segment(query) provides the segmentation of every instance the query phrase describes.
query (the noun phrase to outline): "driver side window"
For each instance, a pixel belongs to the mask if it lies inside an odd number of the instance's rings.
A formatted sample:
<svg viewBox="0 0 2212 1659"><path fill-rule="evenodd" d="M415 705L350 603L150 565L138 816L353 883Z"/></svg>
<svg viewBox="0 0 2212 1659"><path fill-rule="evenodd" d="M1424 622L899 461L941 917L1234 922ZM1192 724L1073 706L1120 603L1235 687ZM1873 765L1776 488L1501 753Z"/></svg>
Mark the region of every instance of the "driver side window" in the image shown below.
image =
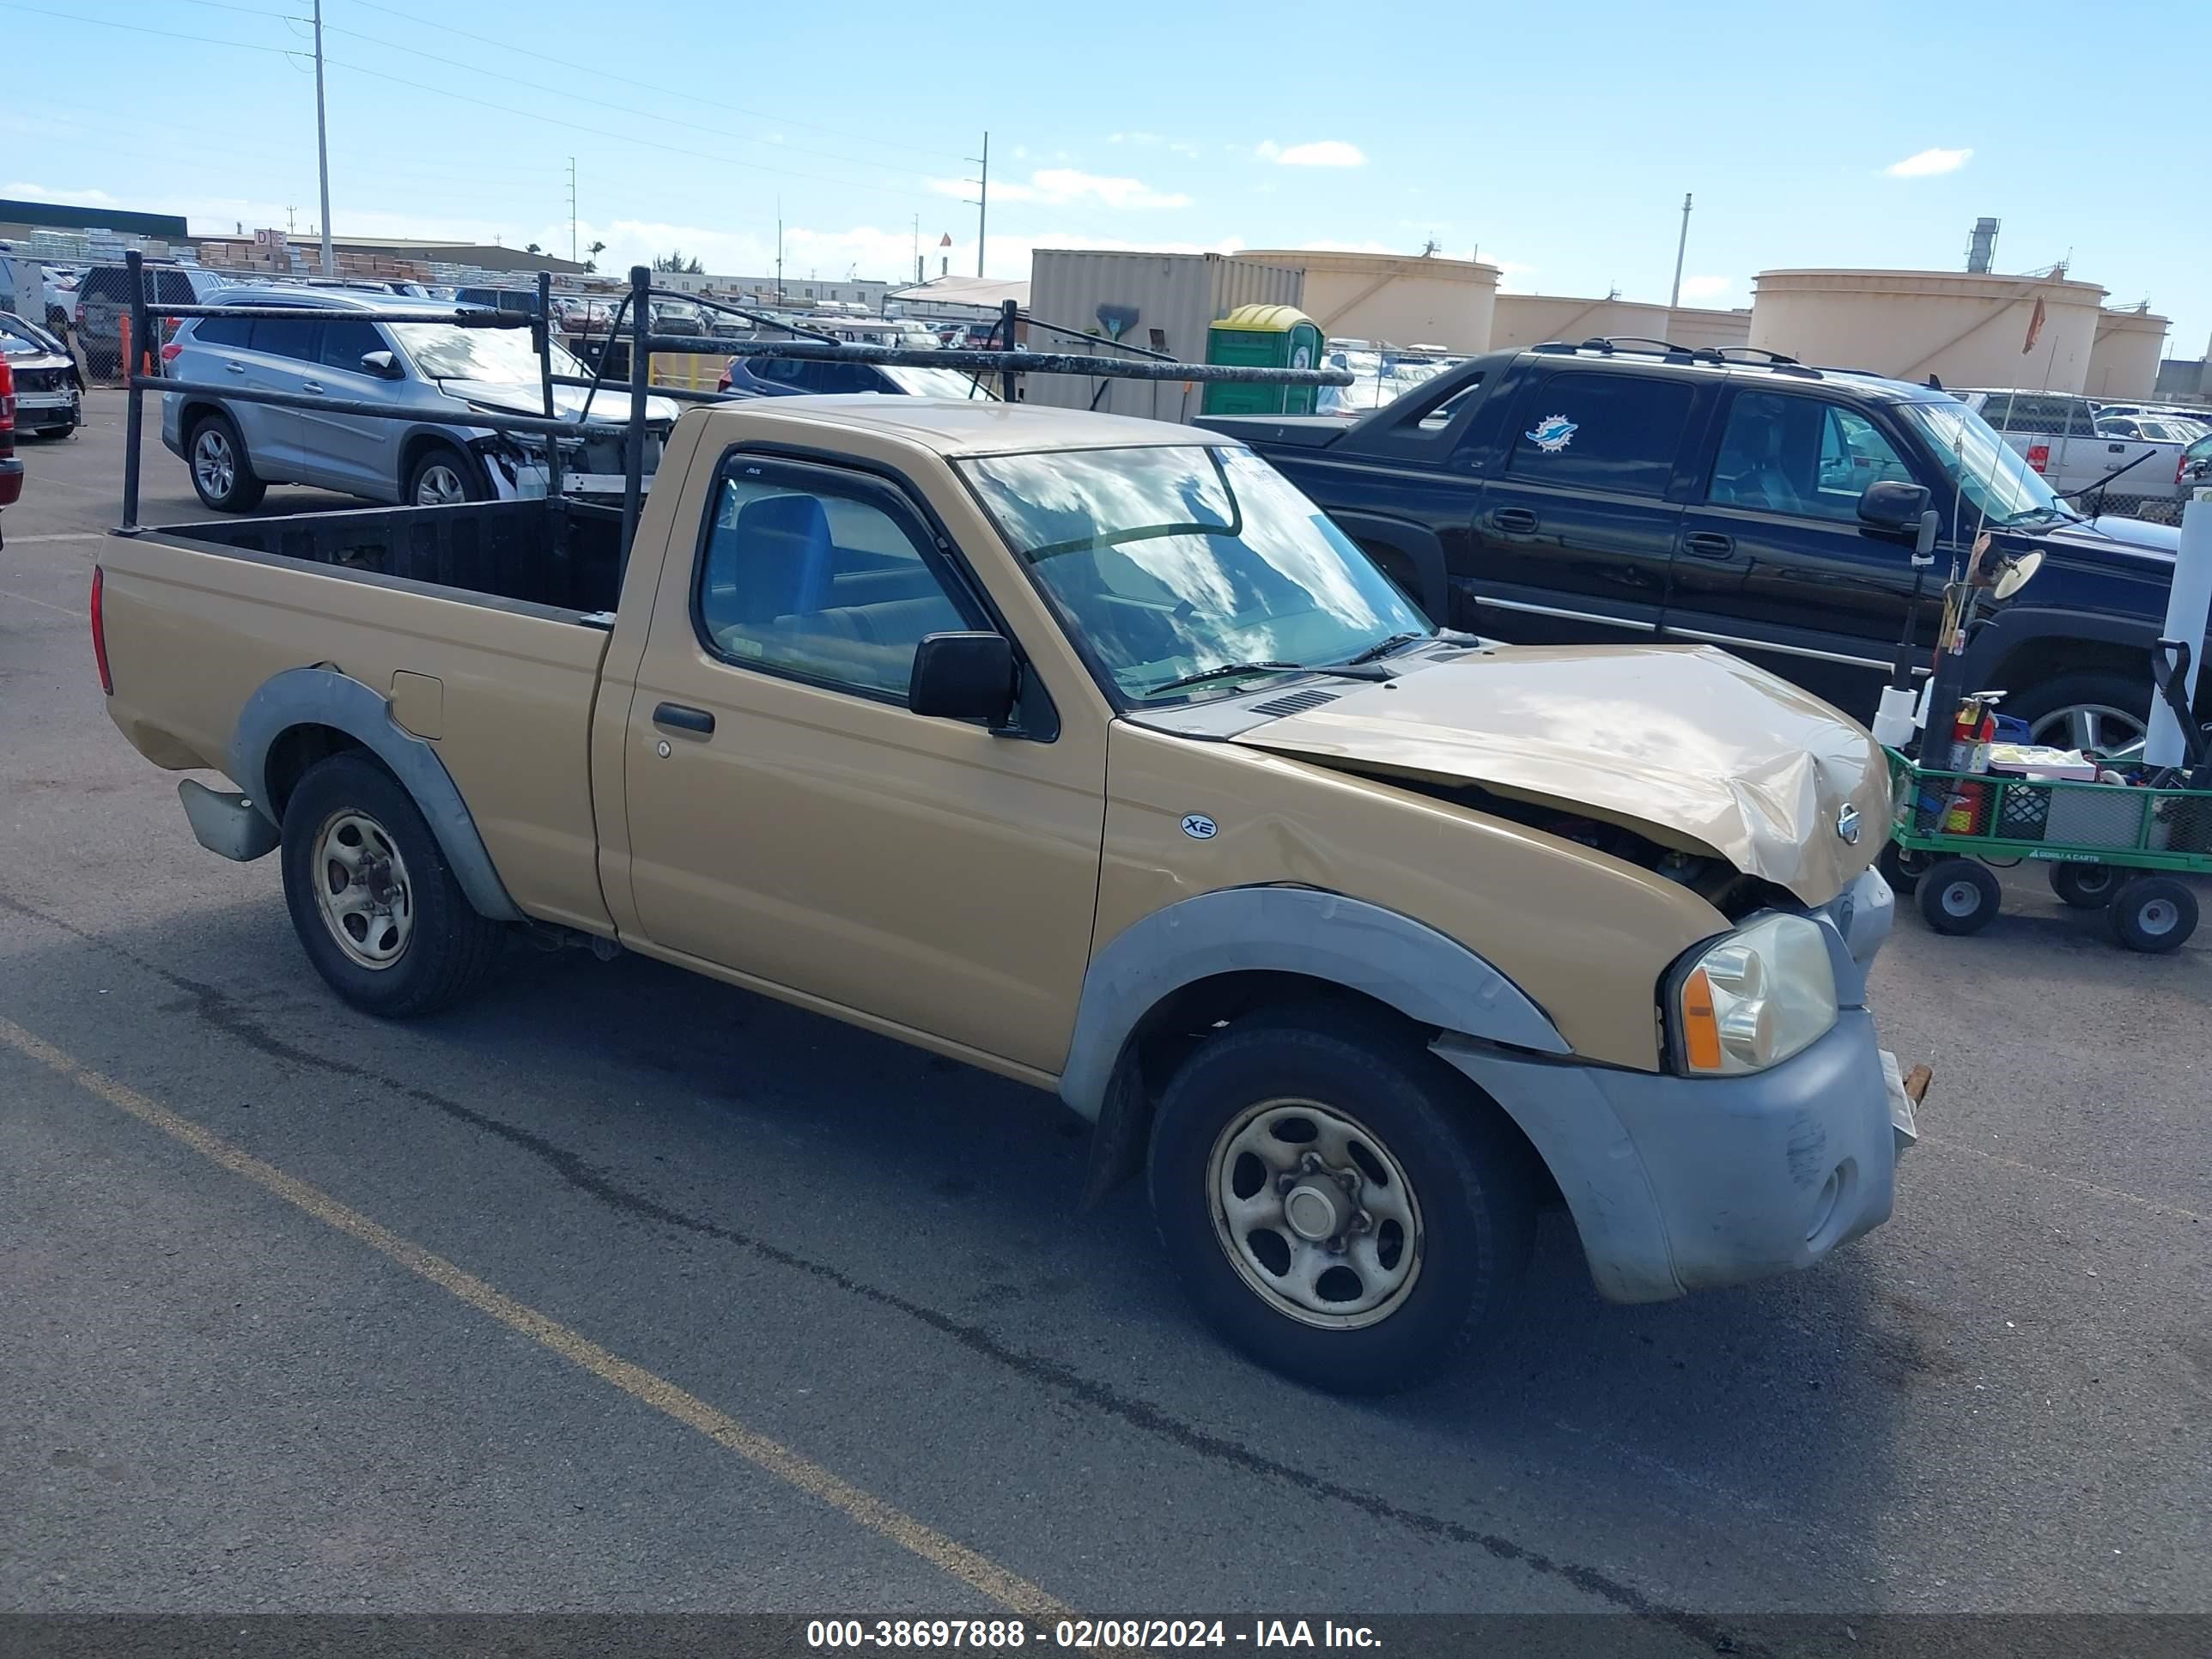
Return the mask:
<svg viewBox="0 0 2212 1659"><path fill-rule="evenodd" d="M1743 392L1732 401L1705 498L1713 504L1844 522L1855 521L1859 496L1873 482L1911 480L1911 475L1886 437L1862 414L1844 405L1797 395Z"/></svg>

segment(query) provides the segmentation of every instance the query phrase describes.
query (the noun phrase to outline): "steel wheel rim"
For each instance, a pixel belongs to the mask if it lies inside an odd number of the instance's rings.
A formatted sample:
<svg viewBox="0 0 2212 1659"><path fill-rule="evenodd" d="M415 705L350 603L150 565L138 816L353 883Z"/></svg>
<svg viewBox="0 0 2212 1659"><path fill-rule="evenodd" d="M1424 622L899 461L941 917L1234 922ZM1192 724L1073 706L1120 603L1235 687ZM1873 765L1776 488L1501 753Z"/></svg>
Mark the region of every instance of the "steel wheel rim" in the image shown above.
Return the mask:
<svg viewBox="0 0 2212 1659"><path fill-rule="evenodd" d="M404 862L386 830L369 815L349 809L332 813L315 834L312 865L319 913L335 942L351 962L371 971L388 969L402 958L410 939L415 917L411 890Z"/></svg>
<svg viewBox="0 0 2212 1659"><path fill-rule="evenodd" d="M2160 897L2150 900L2138 908L2135 919L2136 929L2147 938L2159 938L2172 933L2179 923L2179 908L2172 900Z"/></svg>
<svg viewBox="0 0 2212 1659"><path fill-rule="evenodd" d="M2094 703L2070 705L2054 710L2031 724L2031 738L2035 744L2110 753L2140 741L2145 734L2143 720L2130 711L2110 705Z"/></svg>
<svg viewBox="0 0 2212 1659"><path fill-rule="evenodd" d="M1425 1248L1418 1198L1401 1164L1372 1131L1346 1113L1311 1100L1279 1097L1253 1105L1231 1120L1216 1139L1206 1169L1206 1190L1218 1243L1242 1281L1273 1310L1303 1324L1325 1329L1357 1329L1379 1323L1401 1308L1419 1278Z"/></svg>
<svg viewBox="0 0 2212 1659"><path fill-rule="evenodd" d="M195 441L193 455L194 474L204 493L216 496L227 495L232 489L236 471L234 456L228 439L218 430L211 428L202 431Z"/></svg>
<svg viewBox="0 0 2212 1659"><path fill-rule="evenodd" d="M2091 872L2075 874L2070 878L2078 892L2085 896L2094 896L2108 892L2114 884L2114 875L2112 870L2108 867Z"/></svg>
<svg viewBox="0 0 2212 1659"><path fill-rule="evenodd" d="M462 503L467 500L467 491L457 471L446 463L435 463L426 468L418 479L416 499L416 505L443 505Z"/></svg>
<svg viewBox="0 0 2212 1659"><path fill-rule="evenodd" d="M1962 919L1973 914L1980 908L1981 897L1978 889L1971 882L1962 878L1954 879L1944 886L1940 896L1940 902L1946 915L1956 919Z"/></svg>

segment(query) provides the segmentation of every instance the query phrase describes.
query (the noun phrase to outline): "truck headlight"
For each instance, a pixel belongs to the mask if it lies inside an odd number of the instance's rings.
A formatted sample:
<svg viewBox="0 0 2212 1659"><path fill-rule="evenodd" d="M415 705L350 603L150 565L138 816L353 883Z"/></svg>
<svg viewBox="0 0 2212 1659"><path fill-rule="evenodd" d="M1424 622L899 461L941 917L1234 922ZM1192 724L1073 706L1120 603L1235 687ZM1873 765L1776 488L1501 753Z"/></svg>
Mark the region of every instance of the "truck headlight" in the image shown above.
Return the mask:
<svg viewBox="0 0 2212 1659"><path fill-rule="evenodd" d="M1713 942L1673 973L1668 1007L1683 1071L1695 1075L1733 1075L1762 1071L1801 1052L1834 1027L1838 1012L1832 968L1820 925L1807 917L1778 914Z"/></svg>

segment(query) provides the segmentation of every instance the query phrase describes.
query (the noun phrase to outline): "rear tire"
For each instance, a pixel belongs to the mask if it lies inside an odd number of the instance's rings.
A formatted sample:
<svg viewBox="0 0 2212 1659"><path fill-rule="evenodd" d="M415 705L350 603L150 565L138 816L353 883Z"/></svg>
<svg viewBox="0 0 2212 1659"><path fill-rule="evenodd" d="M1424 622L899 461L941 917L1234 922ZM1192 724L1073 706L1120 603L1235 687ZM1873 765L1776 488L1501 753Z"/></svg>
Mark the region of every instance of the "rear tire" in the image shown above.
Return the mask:
<svg viewBox="0 0 2212 1659"><path fill-rule="evenodd" d="M212 510L228 513L246 513L258 506L265 496L266 484L255 474L234 422L225 413L211 412L201 416L193 424L186 438L185 454L194 488L202 502Z"/></svg>
<svg viewBox="0 0 2212 1659"><path fill-rule="evenodd" d="M281 851L286 898L295 931L317 971L342 999L366 1012L386 1018L408 1018L457 1004L480 988L495 963L507 931L472 908L415 801L387 769L362 752L331 756L313 766L296 786L284 810Z"/></svg>
<svg viewBox="0 0 2212 1659"><path fill-rule="evenodd" d="M1978 861L1961 857L1949 857L1938 860L1920 876L1916 896L1922 915L1931 928L1944 934L1966 935L1978 932L1997 915L2002 894L1996 876Z"/></svg>
<svg viewBox="0 0 2212 1659"><path fill-rule="evenodd" d="M2120 883L2119 872L2102 863L2057 864L2051 866L2049 879L2054 892L2063 903L2075 908L2096 909L2106 908Z"/></svg>
<svg viewBox="0 0 2212 1659"><path fill-rule="evenodd" d="M1263 1364L1315 1387L1350 1394L1382 1394L1407 1387L1436 1369L1499 1313L1526 1271L1533 1234L1536 1174L1527 1150L1490 1104L1405 1030L1378 1016L1316 1002L1255 1016L1206 1040L1181 1066L1160 1101L1151 1143L1147 1182L1161 1241L1191 1300L1221 1334Z"/></svg>
<svg viewBox="0 0 2212 1659"><path fill-rule="evenodd" d="M2162 875L2139 875L2124 881L2113 894L2106 910L2108 927L2116 942L2130 950L2148 954L2166 953L2179 949L2193 933L2199 918L2198 902L2191 890L2178 879Z"/></svg>

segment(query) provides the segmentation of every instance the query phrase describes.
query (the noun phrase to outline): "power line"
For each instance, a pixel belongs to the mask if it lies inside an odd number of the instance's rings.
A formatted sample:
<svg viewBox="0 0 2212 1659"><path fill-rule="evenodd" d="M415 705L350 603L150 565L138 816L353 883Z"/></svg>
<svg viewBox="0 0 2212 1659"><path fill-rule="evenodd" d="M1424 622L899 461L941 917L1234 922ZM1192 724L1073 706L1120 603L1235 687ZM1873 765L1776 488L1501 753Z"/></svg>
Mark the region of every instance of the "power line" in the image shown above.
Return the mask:
<svg viewBox="0 0 2212 1659"><path fill-rule="evenodd" d="M331 66L500 112L696 160L714 161L757 172L911 199L914 191L788 170L763 167L753 161L659 143L631 134L592 126L424 85L420 82L342 60L325 60Z"/></svg>
<svg viewBox="0 0 2212 1659"><path fill-rule="evenodd" d="M208 46L216 46L289 57L295 55L287 49L213 37L202 36L61 12L18 3L16 0L0 0L0 9L48 17L68 22L85 24Z"/></svg>
<svg viewBox="0 0 2212 1659"><path fill-rule="evenodd" d="M665 125L682 127L738 142L901 173L912 173L912 167L779 143L583 94L568 88L557 87L471 65L471 73L579 102ZM440 63L451 61L441 55L325 22L325 33L344 35L391 50Z"/></svg>
<svg viewBox="0 0 2212 1659"><path fill-rule="evenodd" d="M873 137L851 129L826 125L729 104L723 100L704 98L677 88L648 82L595 69L598 77L779 125L799 127L854 138L941 160L955 159L948 153ZM544 61L574 73L578 66L572 59L554 57L493 37L487 37L368 0L353 0L366 9Z"/></svg>

